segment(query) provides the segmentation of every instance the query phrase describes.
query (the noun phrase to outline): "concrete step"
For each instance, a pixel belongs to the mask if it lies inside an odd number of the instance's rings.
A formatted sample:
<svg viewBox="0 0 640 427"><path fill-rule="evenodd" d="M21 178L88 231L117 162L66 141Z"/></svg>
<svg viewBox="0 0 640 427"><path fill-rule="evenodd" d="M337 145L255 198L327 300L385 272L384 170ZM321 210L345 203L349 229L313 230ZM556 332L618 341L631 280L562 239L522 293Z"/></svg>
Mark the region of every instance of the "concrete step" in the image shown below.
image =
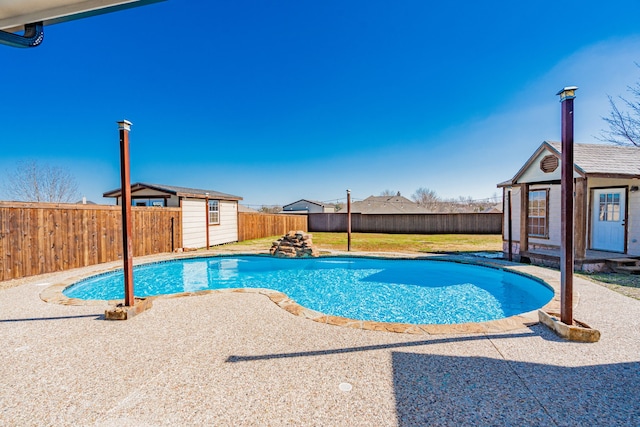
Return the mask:
<svg viewBox="0 0 640 427"><path fill-rule="evenodd" d="M632 266L637 264L640 260L636 258L616 258L612 259L607 259L606 262L613 266L619 266L623 265Z"/></svg>
<svg viewBox="0 0 640 427"><path fill-rule="evenodd" d="M636 275L640 274L640 266L635 265L633 266L621 266L613 267L613 271L624 274L631 274Z"/></svg>

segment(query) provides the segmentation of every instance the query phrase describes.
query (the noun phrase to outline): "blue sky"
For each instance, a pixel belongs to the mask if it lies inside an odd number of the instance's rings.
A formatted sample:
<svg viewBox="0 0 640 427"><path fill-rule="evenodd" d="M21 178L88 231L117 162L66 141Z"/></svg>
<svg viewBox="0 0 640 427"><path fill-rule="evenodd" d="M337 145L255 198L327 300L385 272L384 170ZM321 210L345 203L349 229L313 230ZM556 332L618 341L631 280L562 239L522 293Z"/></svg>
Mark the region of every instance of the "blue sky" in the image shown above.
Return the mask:
<svg viewBox="0 0 640 427"><path fill-rule="evenodd" d="M640 78L635 62L640 62L640 1L543 0L534 2L490 1L437 2L417 1L242 1L169 0L148 6L46 27L44 44L31 50L0 46L2 81L0 111L2 151L0 171L11 169L16 161L31 159L70 169L78 181L82 195L96 202L113 203L100 195L119 186L118 119L133 121L131 135L131 180L210 189L242 196L246 205L285 204L304 198L325 201L343 198L348 187L357 200L390 188L407 196L424 186L444 197L470 196L479 200L498 193L496 184L512 177L542 141L560 139L560 106L556 92L567 85L579 86L575 103L575 129L577 142L595 142L608 110L607 95L625 95L625 89Z"/></svg>

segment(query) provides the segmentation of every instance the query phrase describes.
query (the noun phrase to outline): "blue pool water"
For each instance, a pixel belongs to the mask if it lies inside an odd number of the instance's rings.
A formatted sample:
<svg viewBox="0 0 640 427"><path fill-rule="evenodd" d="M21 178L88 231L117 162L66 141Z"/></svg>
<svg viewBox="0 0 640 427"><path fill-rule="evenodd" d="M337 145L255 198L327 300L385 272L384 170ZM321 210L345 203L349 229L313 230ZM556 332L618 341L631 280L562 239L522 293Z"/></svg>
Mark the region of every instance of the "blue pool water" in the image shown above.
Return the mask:
<svg viewBox="0 0 640 427"><path fill-rule="evenodd" d="M319 258L289 259L255 256L239 256L184 259L136 266L134 270L135 296L141 297L224 288L264 288L283 292L302 306L327 314L361 320L421 324L447 324L488 321L520 314L542 307L553 297L553 291L545 285L528 277L493 268L442 261L363 258ZM69 298L108 300L124 298L123 272L119 271L84 279L62 291Z"/></svg>

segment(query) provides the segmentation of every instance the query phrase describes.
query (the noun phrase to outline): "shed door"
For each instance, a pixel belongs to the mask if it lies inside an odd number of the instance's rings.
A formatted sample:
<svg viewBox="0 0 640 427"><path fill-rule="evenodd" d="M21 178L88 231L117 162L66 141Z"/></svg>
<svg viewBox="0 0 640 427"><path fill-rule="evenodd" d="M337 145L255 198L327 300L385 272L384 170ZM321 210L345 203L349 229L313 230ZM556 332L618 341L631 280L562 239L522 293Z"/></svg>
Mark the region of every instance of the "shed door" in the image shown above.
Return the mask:
<svg viewBox="0 0 640 427"><path fill-rule="evenodd" d="M598 190L594 190L593 196L592 239L591 245L593 250L601 250L617 252L624 252L625 234L625 207L626 189L602 189Z"/></svg>

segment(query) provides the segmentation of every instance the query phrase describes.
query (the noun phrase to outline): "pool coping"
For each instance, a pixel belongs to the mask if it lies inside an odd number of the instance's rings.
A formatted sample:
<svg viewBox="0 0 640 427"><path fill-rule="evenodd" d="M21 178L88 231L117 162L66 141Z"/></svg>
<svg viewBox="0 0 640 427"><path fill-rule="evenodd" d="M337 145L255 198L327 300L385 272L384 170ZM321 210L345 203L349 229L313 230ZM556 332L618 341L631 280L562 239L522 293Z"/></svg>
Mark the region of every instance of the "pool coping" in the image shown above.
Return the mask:
<svg viewBox="0 0 640 427"><path fill-rule="evenodd" d="M266 296L279 307L296 316L329 325L358 329L410 334L425 334L429 335L442 334L488 333L505 332L525 328L539 323L538 310L553 312L560 310L560 282L557 272L540 267L514 263L493 258L481 258L465 255L419 254L393 253L331 251L320 256L324 258L343 257L389 259L425 259L475 265L507 271L525 276L544 284L553 290L554 295L548 303L539 309L506 318L482 322L475 322L455 324L412 324L358 320L325 314L302 306L282 292L264 288L243 288L206 290L148 297L144 298L149 300L178 298L221 293L252 293ZM65 288L83 279L118 270L122 268L121 264L110 263L109 265L99 265L91 271L67 278L45 288L40 294L40 298L47 303L78 306L115 306L123 300L85 300L67 297L62 293ZM134 260L135 265L159 263L180 259L189 259L209 257L256 256L271 256L262 252L226 253L193 252L180 254L166 254L162 256L142 257ZM579 294L574 291L574 305L579 299Z"/></svg>

